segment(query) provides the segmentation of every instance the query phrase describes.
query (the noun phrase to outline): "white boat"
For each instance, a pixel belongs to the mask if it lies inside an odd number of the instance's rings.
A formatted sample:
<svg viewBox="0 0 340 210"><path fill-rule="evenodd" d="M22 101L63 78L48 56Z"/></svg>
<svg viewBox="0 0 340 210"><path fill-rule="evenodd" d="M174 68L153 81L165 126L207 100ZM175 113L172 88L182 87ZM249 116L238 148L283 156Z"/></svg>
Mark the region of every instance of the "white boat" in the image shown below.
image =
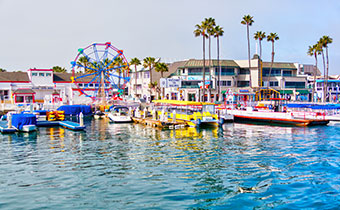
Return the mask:
<svg viewBox="0 0 340 210"><path fill-rule="evenodd" d="M112 108L110 113L106 116L109 118L110 122L117 123L128 123L132 122L132 119L130 115L129 117L129 108L124 106L116 106Z"/></svg>

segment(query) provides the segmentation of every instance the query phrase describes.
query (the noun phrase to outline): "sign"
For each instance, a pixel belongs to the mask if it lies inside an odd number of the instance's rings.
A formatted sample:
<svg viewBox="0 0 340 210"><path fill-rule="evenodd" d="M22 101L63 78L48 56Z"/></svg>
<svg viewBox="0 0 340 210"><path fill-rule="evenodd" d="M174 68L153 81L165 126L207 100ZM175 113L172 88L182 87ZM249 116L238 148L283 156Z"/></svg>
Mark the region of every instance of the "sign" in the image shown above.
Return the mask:
<svg viewBox="0 0 340 210"><path fill-rule="evenodd" d="M165 78L160 78L160 87L162 88L166 88L167 86L167 79Z"/></svg>
<svg viewBox="0 0 340 210"><path fill-rule="evenodd" d="M188 75L187 80L199 80L199 81L203 80L203 76L189 76Z"/></svg>
<svg viewBox="0 0 340 210"><path fill-rule="evenodd" d="M173 78L167 78L167 87L172 88L182 87L181 86L181 79Z"/></svg>
<svg viewBox="0 0 340 210"><path fill-rule="evenodd" d="M205 88L208 88L209 84L210 86L210 81L205 81ZM203 82L201 82L197 84L200 86L198 87L203 88Z"/></svg>
<svg viewBox="0 0 340 210"><path fill-rule="evenodd" d="M249 93L249 90L247 89L240 89L239 92L242 93Z"/></svg>

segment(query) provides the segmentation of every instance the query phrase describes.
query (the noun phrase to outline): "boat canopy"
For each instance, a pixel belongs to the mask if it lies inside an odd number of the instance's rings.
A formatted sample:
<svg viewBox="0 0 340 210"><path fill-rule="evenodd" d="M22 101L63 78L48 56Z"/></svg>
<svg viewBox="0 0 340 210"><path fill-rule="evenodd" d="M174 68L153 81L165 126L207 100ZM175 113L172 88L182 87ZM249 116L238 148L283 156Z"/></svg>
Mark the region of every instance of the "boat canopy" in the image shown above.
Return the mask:
<svg viewBox="0 0 340 210"><path fill-rule="evenodd" d="M62 105L56 110L60 111L64 111L65 113L63 114L68 115L79 115L81 111L82 112L84 116L91 115L92 115L91 105Z"/></svg>
<svg viewBox="0 0 340 210"><path fill-rule="evenodd" d="M33 114L13 114L12 117L12 125L20 130L22 129L24 125L36 125L36 116Z"/></svg>
<svg viewBox="0 0 340 210"><path fill-rule="evenodd" d="M325 110L336 109L340 109L340 105L336 104L326 104L322 105L318 104L287 104L286 106L289 108L303 108L318 109L318 110L320 109Z"/></svg>
<svg viewBox="0 0 340 210"><path fill-rule="evenodd" d="M170 100L153 100L152 102L160 104L164 104L179 105L194 106L211 105L215 105L214 103L204 102L187 101Z"/></svg>

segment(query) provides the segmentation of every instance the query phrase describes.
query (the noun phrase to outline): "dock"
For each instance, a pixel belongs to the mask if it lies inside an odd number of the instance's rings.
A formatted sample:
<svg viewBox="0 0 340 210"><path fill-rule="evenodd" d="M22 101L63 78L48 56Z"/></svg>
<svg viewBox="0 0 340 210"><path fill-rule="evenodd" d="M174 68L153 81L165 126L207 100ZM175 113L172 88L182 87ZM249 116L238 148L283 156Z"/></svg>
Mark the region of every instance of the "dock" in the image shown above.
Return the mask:
<svg viewBox="0 0 340 210"><path fill-rule="evenodd" d="M3 133L13 133L17 131L17 129L13 127L9 128L8 127L7 121L0 121L0 132Z"/></svg>
<svg viewBox="0 0 340 210"><path fill-rule="evenodd" d="M155 119L145 118L140 118L132 117L133 121L136 123L137 123L149 126L154 127L165 129L174 129L183 128L187 126L187 123L185 122L176 121L176 122L167 121L153 120Z"/></svg>
<svg viewBox="0 0 340 210"><path fill-rule="evenodd" d="M87 126L82 126L78 123L70 121L37 121L37 126L40 127L50 127L61 126L68 129L76 131L81 131L85 129L86 127Z"/></svg>

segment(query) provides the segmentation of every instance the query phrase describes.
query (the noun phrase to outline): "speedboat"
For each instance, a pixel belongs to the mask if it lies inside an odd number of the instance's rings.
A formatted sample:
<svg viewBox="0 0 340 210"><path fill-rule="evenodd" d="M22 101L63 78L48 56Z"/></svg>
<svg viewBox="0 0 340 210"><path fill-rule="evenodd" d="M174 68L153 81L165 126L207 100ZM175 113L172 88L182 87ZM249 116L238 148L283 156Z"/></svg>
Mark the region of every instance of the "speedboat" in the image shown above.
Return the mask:
<svg viewBox="0 0 340 210"><path fill-rule="evenodd" d="M110 122L117 123L128 123L132 122L132 119L130 115L129 117L129 108L125 106L115 106L111 109L110 113L106 116L109 118Z"/></svg>

